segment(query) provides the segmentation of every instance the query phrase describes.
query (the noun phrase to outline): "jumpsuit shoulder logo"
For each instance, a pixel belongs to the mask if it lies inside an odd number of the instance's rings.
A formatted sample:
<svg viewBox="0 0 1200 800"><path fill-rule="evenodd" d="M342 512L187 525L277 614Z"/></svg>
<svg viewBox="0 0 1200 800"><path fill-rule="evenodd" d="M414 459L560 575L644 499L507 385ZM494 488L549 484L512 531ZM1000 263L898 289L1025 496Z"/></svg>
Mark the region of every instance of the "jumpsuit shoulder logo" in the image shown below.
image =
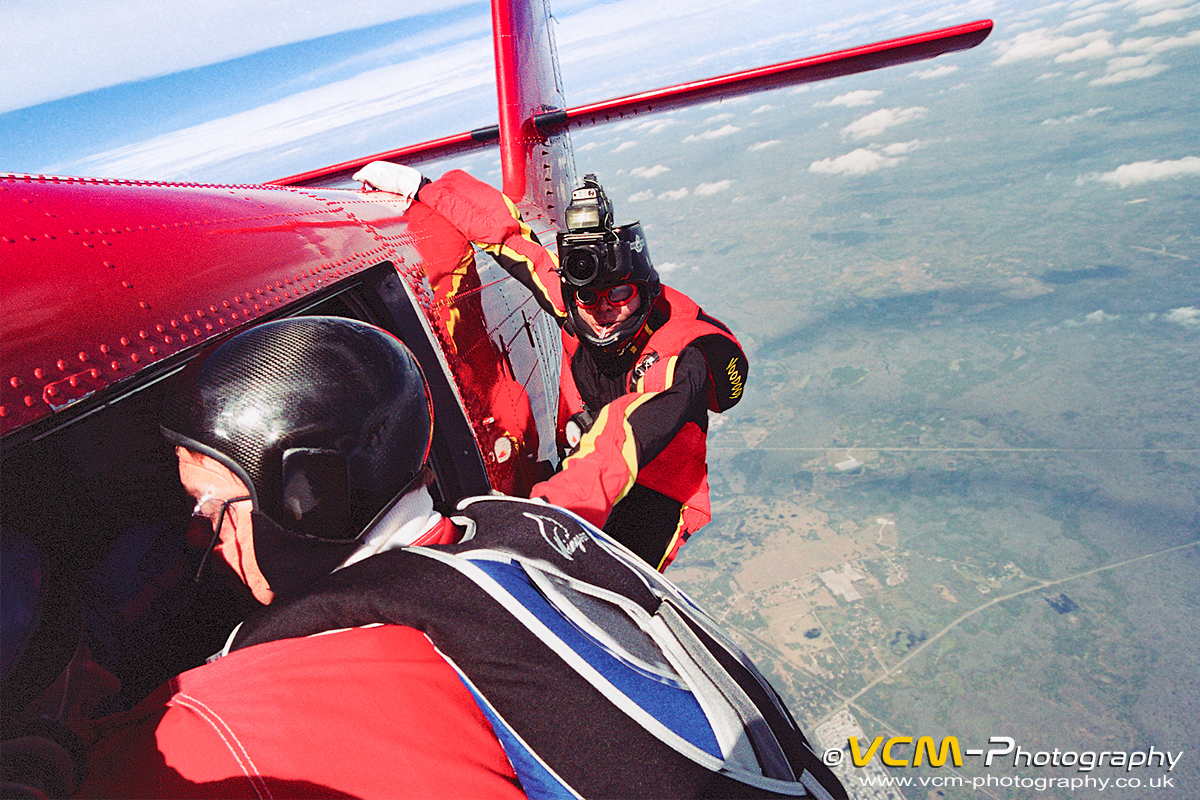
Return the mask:
<svg viewBox="0 0 1200 800"><path fill-rule="evenodd" d="M573 534L561 523L553 518L527 512L523 512L523 516L533 521L538 525L541 536L555 551L568 560L574 560L573 555L576 551L585 552L585 543L588 537L583 531Z"/></svg>
<svg viewBox="0 0 1200 800"><path fill-rule="evenodd" d="M743 390L743 381L737 365L738 358L734 357L729 361L726 371L730 381L730 396L733 400L739 398Z"/></svg>

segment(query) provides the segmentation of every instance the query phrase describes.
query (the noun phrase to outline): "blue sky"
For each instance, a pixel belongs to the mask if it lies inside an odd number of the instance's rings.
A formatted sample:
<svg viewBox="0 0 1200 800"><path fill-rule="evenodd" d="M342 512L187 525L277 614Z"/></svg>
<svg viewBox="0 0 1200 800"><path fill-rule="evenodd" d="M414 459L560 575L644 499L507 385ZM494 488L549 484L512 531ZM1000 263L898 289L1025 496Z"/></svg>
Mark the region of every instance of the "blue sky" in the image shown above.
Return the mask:
<svg viewBox="0 0 1200 800"><path fill-rule="evenodd" d="M262 0L250 4L239 0L157 0L0 0L0 29L10 32L0 56L0 171L222 182L258 182L488 124L496 121L489 6L486 0ZM1200 2L1193 0L807 0L550 0L568 105L582 103L986 17L997 19L997 30L982 48L994 65L1041 59L1061 70L1105 66L1100 80L1144 80L1195 54L1200 38Z"/></svg>
<svg viewBox="0 0 1200 800"><path fill-rule="evenodd" d="M282 0L146 3L141 0L0 0L0 26L12 33L0 58L0 171L215 181L259 181L496 122L488 3L447 0L341 0L337 3ZM551 3L567 98L571 105L989 16L998 4L992 0L944 3L927 0L797 3L787 0L563 0Z"/></svg>

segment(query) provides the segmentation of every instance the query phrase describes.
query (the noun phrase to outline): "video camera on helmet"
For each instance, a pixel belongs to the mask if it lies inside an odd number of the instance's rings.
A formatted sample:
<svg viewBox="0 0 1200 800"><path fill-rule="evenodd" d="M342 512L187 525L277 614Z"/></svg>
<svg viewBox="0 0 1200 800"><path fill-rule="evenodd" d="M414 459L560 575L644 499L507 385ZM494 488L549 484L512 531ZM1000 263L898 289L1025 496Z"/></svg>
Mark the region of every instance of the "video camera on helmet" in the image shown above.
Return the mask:
<svg viewBox="0 0 1200 800"><path fill-rule="evenodd" d="M634 270L634 251L644 252L645 244L638 223L614 227L612 205L593 173L584 177L583 186L573 191L571 202L566 211L567 231L558 233L559 272L564 281L575 287L616 283L627 280Z"/></svg>

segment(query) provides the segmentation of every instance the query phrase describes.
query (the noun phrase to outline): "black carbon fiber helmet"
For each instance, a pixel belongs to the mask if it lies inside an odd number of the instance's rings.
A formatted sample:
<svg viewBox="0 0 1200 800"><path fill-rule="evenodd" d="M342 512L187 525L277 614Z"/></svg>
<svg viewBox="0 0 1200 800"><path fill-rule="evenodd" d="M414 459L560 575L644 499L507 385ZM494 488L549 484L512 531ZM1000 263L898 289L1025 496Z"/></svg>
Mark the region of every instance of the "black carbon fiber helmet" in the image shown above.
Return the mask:
<svg viewBox="0 0 1200 800"><path fill-rule="evenodd" d="M416 359L398 339L373 325L337 317L300 317L267 323L243 332L202 355L177 377L168 392L159 423L164 436L173 443L214 458L236 473L250 490L255 512L254 534L256 555L269 583L279 592L268 571L273 548L282 542L292 545L351 545L396 498L413 486L422 474L431 445L432 415L426 384ZM273 525L259 523L263 516Z"/></svg>
<svg viewBox="0 0 1200 800"><path fill-rule="evenodd" d="M587 174L582 187L573 192L571 204L566 213L568 230L557 235L559 267L564 299L572 318L574 330L586 342L599 348L623 343L642 329L661 290L661 282L651 260L646 240L639 221L614 225L611 204L594 175ZM640 309L619 329L599 338L580 317L575 294L585 288L601 292L626 282L637 286L641 301Z"/></svg>

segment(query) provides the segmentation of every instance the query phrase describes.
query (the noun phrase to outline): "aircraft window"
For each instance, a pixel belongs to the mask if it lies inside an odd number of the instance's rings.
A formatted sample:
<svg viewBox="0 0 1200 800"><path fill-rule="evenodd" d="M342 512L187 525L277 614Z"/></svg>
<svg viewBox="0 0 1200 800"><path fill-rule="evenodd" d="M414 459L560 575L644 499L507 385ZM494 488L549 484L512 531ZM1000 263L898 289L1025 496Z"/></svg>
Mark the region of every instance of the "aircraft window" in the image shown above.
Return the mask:
<svg viewBox="0 0 1200 800"><path fill-rule="evenodd" d="M5 699L50 683L61 670L77 642L81 615L94 659L122 679L123 689L113 708L134 703L165 679L197 664L221 647L231 627L253 606L247 590L226 570L212 570L210 578L198 586L191 581L199 551L186 545L192 503L179 485L173 449L158 433L157 414L168 382L162 379L183 365L169 363L121 396L104 398L76 411L76 418L29 440L7 447L0 468L4 497L3 531L27 538L39 551L43 573L64 600L54 602L43 621L62 644L53 657L46 657L5 681ZM435 433L431 461L435 475L434 497L443 508L470 494L484 494L489 487L474 437L424 325L390 263L383 263L348 280L297 313L346 317L371 322L396 334L414 351L430 385L435 408Z"/></svg>
<svg viewBox="0 0 1200 800"><path fill-rule="evenodd" d="M112 709L133 704L164 680L199 663L221 647L232 626L253 606L247 589L227 570L217 569L199 586L191 581L199 551L186 545L192 504L180 485L172 446L159 434L157 418L168 376L183 364L172 362L121 396L101 398L71 421L18 444L8 443L0 467L4 495L3 533L26 538L39 552L42 571L62 599L50 604L43 620L62 646L18 674L6 670L5 700L48 686L61 671L79 639L79 616L84 619L85 640L97 662L121 678L123 688ZM436 428L432 458L436 499L447 505L465 495L487 493L487 479L470 429L419 316L390 264L385 263L355 276L298 313L344 316L381 325L409 344L423 366L434 399Z"/></svg>
<svg viewBox="0 0 1200 800"><path fill-rule="evenodd" d="M197 551L188 549L186 539L191 503L179 483L172 447L158 433L157 416L164 384L159 382L50 435L5 453L1 468L4 493L4 531L28 539L40 552L42 576L50 585L63 588L54 601L44 603L38 626L60 630L60 654L70 657L80 635L78 619L71 628L70 618L82 614L86 642L97 661L123 680L122 701L134 702L163 680L200 662L220 646L229 629L246 611L247 592L231 575L197 586L189 579ZM49 657L22 677L23 687L5 687L5 695L52 682L66 663Z"/></svg>
<svg viewBox="0 0 1200 800"><path fill-rule="evenodd" d="M375 315L370 312L359 298L355 289L350 289L305 310L300 316L335 316L379 324L375 319Z"/></svg>

